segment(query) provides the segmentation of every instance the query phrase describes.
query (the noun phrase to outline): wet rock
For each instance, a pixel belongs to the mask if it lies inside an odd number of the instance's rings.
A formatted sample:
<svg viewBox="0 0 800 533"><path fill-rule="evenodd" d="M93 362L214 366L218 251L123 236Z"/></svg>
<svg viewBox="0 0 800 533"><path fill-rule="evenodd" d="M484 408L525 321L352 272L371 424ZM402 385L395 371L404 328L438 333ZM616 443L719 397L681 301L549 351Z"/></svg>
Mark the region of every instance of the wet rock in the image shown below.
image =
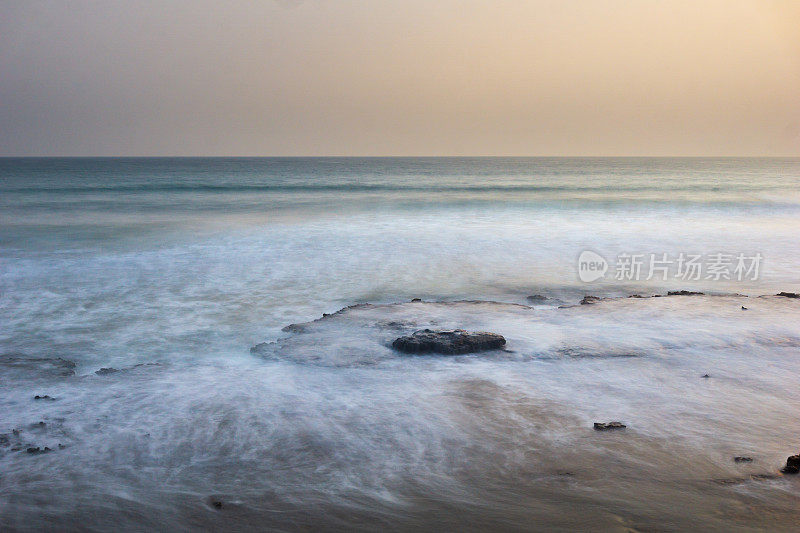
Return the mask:
<svg viewBox="0 0 800 533"><path fill-rule="evenodd" d="M796 474L800 473L800 454L798 455L789 456L786 461L786 465L781 469L781 472L787 474Z"/></svg>
<svg viewBox="0 0 800 533"><path fill-rule="evenodd" d="M112 374L118 372L119 370L115 368L111 367L104 367L95 372L96 375L100 375L100 376Z"/></svg>
<svg viewBox="0 0 800 533"><path fill-rule="evenodd" d="M627 427L626 425L618 421L614 421L610 422L602 423L596 421L593 426L595 431L603 431L623 429Z"/></svg>
<svg viewBox="0 0 800 533"><path fill-rule="evenodd" d="M735 456L733 459L735 463L749 463L753 462L753 458L748 456Z"/></svg>
<svg viewBox="0 0 800 533"><path fill-rule="evenodd" d="M422 302L422 299L420 298L414 298L410 301L413 302Z"/></svg>
<svg viewBox="0 0 800 533"><path fill-rule="evenodd" d="M603 298L595 296L590 295L586 295L580 302L581 305L588 305L593 304L599 302L603 300Z"/></svg>
<svg viewBox="0 0 800 533"><path fill-rule="evenodd" d="M707 379L711 377L710 376L709 374L705 374L700 377Z"/></svg>
<svg viewBox="0 0 800 533"><path fill-rule="evenodd" d="M506 342L505 338L499 334L487 332L468 332L464 330L437 330L426 329L415 332L411 335L399 337L392 344L393 349L412 354L429 353L436 353L449 355L464 354L502 348Z"/></svg>
<svg viewBox="0 0 800 533"><path fill-rule="evenodd" d="M800 294L796 293L788 292L781 292L777 294L777 296L789 298L800 298Z"/></svg>
<svg viewBox="0 0 800 533"><path fill-rule="evenodd" d="M678 291L668 291L667 296L693 296L704 295L704 293L703 292L693 291L682 290Z"/></svg>
<svg viewBox="0 0 800 533"><path fill-rule="evenodd" d="M545 302L550 300L551 299L543 295L535 294L533 295L527 296L527 300L533 303L540 303Z"/></svg>
<svg viewBox="0 0 800 533"><path fill-rule="evenodd" d="M744 306L741 306L741 309L744 310L748 310L748 308Z"/></svg>
<svg viewBox="0 0 800 533"><path fill-rule="evenodd" d="M54 401L57 399L47 395L35 395L34 398L36 400L45 400Z"/></svg>

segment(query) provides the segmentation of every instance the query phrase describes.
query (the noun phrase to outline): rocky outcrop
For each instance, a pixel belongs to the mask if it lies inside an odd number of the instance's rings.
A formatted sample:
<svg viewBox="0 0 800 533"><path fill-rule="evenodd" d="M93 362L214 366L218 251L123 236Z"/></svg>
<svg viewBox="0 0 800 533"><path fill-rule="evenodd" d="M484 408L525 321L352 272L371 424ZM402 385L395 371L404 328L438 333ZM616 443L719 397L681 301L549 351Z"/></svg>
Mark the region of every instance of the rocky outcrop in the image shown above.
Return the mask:
<svg viewBox="0 0 800 533"><path fill-rule="evenodd" d="M412 354L435 353L450 355L465 354L502 348L507 343L503 336L495 333L485 332L470 332L458 329L454 330L435 330L426 329L417 331L410 335L397 338L392 344L393 348L399 351Z"/></svg>
<svg viewBox="0 0 800 533"><path fill-rule="evenodd" d="M704 293L695 291L679 290L681 291L668 291L667 296L695 296L704 295Z"/></svg>
<svg viewBox="0 0 800 533"><path fill-rule="evenodd" d="M789 298L800 298L800 294L796 293L788 292L781 292L777 294L777 296Z"/></svg>

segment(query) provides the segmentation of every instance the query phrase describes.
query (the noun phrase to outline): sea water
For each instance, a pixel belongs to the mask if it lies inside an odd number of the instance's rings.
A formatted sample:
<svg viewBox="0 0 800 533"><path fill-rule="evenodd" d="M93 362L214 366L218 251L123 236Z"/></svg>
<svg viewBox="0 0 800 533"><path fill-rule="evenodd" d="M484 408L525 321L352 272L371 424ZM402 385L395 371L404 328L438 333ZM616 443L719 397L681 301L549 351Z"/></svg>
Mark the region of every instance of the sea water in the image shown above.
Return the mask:
<svg viewBox="0 0 800 533"><path fill-rule="evenodd" d="M250 528L273 529L528 529L594 527L609 529L793 528L800 484L788 476L775 477L786 456L799 452L800 300L765 295L800 291L800 159L498 158L294 158L0 159L0 435L0 525L18 530ZM391 322L398 335L424 326L487 329L507 336L507 350L463 357L407 357L390 350ZM582 281L578 257L587 250L608 261L607 274L591 282ZM677 272L679 256L700 255L706 270L696 279ZM592 431L593 421L622 420L629 428L612 434ZM733 258L726 276L708 274L714 253ZM733 257L759 258L757 271L737 276ZM648 272L651 257L673 261L665 274ZM314 321L310 334L282 330L287 324ZM676 290L704 291L707 296L648 297ZM620 268L629 255L642 258L641 273ZM373 304L323 318L325 314L362 302ZM249 352L261 342L274 343L268 354ZM609 299L579 306L585 295ZM753 463L733 463L737 455L753 457Z"/></svg>

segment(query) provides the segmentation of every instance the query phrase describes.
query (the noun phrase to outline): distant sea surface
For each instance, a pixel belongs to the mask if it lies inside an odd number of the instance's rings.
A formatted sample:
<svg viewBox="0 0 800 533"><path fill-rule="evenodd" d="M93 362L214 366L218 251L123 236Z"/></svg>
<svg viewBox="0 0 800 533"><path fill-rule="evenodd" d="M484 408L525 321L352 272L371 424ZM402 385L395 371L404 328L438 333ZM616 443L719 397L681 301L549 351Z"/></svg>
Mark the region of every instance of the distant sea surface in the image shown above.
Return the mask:
<svg viewBox="0 0 800 533"><path fill-rule="evenodd" d="M532 519L552 527L651 528L690 527L671 505L653 507L648 498L687 505L680 495L695 490L699 522L713 529L759 526L762 515L788 526L799 487L784 480L720 485L711 481L776 471L782 457L800 452L797 423L800 331L797 302L754 297L800 289L800 158L1 158L0 163L0 436L0 524L10 529L190 529L194 527L363 528L525 529ZM432 301L482 300L533 306L538 321L529 327L507 307L470 311L420 310L422 322L501 328L507 317L510 358L416 359L370 350L352 357L322 332L311 345L264 358L248 352L257 343L287 338L286 324L310 321L353 304L406 302L414 298ZM761 256L756 279L647 275L615 279L615 259L628 254L676 258L681 254ZM600 468L560 454L556 443L636 458L630 470L609 468L623 482L605 487ZM702 454L697 466L664 468L671 454L652 459L664 485L625 476L668 446L676 454ZM629 441L599 443L580 432L595 419L627 416ZM588 249L610 262L605 277L586 284L578 276L578 256ZM739 296L636 302L621 298L682 289ZM610 298L607 315L585 315L592 306L569 308L588 294ZM733 471L732 455L757 455L753 472ZM342 323L337 328L354 339L367 331ZM693 378L705 373L722 377L710 386ZM750 517L746 509L771 501L773 506ZM767 301L761 315L740 314ZM395 319L380 307L374 322ZM778 377L759 373L769 362ZM601 328L603 333L584 338L587 328ZM37 446L53 452L26 453Z"/></svg>

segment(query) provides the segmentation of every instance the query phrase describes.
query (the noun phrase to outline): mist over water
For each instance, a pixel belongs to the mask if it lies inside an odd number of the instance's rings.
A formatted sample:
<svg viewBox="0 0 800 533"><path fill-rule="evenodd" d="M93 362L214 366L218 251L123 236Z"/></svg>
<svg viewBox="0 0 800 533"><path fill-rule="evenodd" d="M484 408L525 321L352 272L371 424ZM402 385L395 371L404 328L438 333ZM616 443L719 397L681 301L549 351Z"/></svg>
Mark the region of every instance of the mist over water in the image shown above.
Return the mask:
<svg viewBox="0 0 800 533"><path fill-rule="evenodd" d="M423 159L158 159L0 159L0 435L0 524L12 530L249 528L302 529L440 528L524 530L532 526L649 529L770 527L790 530L797 505L798 480L771 476L798 447L799 300L757 296L800 289L800 159ZM764 257L758 280L613 280L613 273L590 285L577 278L577 257L589 249L611 261L620 254L759 253ZM506 335L508 351L453 358L401 356L386 346L393 336L424 327L484 329ZM680 289L729 295L610 300L573 308L585 295L621 297ZM313 322L305 334L281 331L287 324L308 322L355 303L374 303ZM591 431L592 421L625 420L626 432L603 434ZM489 300L494 304L388 304L411 301ZM250 354L252 345L276 341L266 353ZM753 464L733 464L734 455L753 456ZM44 454L27 454L30 445L54 450Z"/></svg>

